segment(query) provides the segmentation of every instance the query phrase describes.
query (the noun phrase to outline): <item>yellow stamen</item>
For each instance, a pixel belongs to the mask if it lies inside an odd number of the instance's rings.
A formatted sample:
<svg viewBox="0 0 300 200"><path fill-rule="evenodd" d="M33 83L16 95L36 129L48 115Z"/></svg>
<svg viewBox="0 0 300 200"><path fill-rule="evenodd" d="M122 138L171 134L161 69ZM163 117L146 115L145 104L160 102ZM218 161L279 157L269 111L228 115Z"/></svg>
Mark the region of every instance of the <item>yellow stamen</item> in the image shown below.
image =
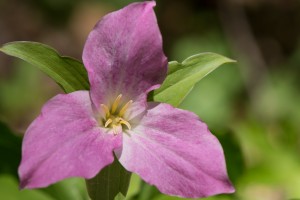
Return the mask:
<svg viewBox="0 0 300 200"><path fill-rule="evenodd" d="M110 112L108 107L106 105L102 104L100 105L104 112L107 119L110 115Z"/></svg>
<svg viewBox="0 0 300 200"><path fill-rule="evenodd" d="M128 108L133 102L131 99L130 101L125 104L121 110L120 109L119 116L122 117L124 115Z"/></svg>
<svg viewBox="0 0 300 200"><path fill-rule="evenodd" d="M118 107L119 104L122 97L122 94L120 94L120 96L119 94L112 105L111 110L112 115L114 112L115 112Z"/></svg>
<svg viewBox="0 0 300 200"><path fill-rule="evenodd" d="M113 121L110 117L106 122L104 126L105 127L107 127L109 124L113 122Z"/></svg>
<svg viewBox="0 0 300 200"><path fill-rule="evenodd" d="M123 100L122 102L122 94L119 94L113 102L109 107L107 105L101 104L100 103L101 108L103 111L105 116L101 116L101 119L99 119L99 123L102 127L106 128L111 129L113 134L115 135L119 134L123 132L123 128L131 130L131 126L129 121L128 120L123 118L123 117L133 102L132 100L128 101L125 105Z"/></svg>
<svg viewBox="0 0 300 200"><path fill-rule="evenodd" d="M124 124L130 131L131 129L131 124L130 126L129 122L125 121L124 119L120 118L121 120L120 119L120 124Z"/></svg>

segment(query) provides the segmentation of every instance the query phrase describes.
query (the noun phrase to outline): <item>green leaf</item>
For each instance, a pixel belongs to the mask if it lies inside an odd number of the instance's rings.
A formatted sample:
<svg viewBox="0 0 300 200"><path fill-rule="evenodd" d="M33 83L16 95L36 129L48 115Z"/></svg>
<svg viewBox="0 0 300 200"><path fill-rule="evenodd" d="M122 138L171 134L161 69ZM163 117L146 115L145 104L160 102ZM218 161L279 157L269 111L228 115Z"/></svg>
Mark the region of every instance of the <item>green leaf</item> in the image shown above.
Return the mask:
<svg viewBox="0 0 300 200"><path fill-rule="evenodd" d="M92 200L110 200L119 199L123 196L125 197L129 186L131 174L130 172L126 171L116 158L115 157L115 161L110 165L101 170L99 174L95 177L91 179L87 180L86 180L88 192ZM121 193L122 195L118 194Z"/></svg>
<svg viewBox="0 0 300 200"><path fill-rule="evenodd" d="M68 57L60 56L55 50L48 46L40 43L32 42L20 41L22 42L16 42L8 43L2 46L0 50L6 54L19 58L37 67L53 79L57 83L59 84L66 93L69 93L78 90L89 90L89 84L88 80L87 73L82 63L72 58Z"/></svg>
<svg viewBox="0 0 300 200"><path fill-rule="evenodd" d="M167 77L160 88L154 91L153 96L153 101L168 103L176 107L182 102L187 95L192 89L195 84L203 78L221 65L225 63L235 62L235 61L220 55L213 53L202 53L190 57L185 60L181 63L179 63L176 61L169 62L168 76Z"/></svg>
<svg viewBox="0 0 300 200"><path fill-rule="evenodd" d="M133 173L131 177L131 178L128 191L127 194L127 199L132 199L132 197L136 196L140 191L140 187L142 183L142 181L140 177L136 174Z"/></svg>

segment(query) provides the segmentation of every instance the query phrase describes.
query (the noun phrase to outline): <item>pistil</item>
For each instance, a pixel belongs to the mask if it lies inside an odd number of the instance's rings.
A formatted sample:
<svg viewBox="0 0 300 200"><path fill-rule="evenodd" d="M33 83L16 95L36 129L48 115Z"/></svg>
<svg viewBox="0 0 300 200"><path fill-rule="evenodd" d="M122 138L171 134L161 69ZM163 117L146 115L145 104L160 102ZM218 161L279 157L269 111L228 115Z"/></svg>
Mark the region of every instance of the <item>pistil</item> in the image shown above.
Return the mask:
<svg viewBox="0 0 300 200"><path fill-rule="evenodd" d="M121 132L122 132L123 127L121 126L124 125L127 129L131 130L131 126L129 122L125 119L123 117L126 112L130 106L133 102L132 100L128 101L126 104L121 107L120 104L121 104L122 94L121 94L117 96L117 97L114 101L111 107L111 108L103 104L101 104L101 107L105 114L105 118L104 116L103 123L105 128L112 128L113 130L114 135L116 135Z"/></svg>

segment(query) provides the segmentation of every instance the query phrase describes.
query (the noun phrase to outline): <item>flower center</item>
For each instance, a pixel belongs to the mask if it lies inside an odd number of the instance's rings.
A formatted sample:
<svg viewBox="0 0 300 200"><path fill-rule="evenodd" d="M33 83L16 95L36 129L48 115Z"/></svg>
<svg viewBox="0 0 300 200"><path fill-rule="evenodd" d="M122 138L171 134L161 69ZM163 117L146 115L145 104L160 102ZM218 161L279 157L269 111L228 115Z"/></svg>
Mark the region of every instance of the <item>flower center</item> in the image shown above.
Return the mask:
<svg viewBox="0 0 300 200"><path fill-rule="evenodd" d="M121 94L117 96L110 109L107 105L101 104L101 108L102 108L105 114L104 120L103 118L102 121L105 128L111 128L113 129L113 133L116 135L122 132L123 128L131 129L131 126L129 122L125 119L123 117L126 112L130 106L133 102L132 100L128 101L127 103L122 106L120 104L122 96L122 94Z"/></svg>

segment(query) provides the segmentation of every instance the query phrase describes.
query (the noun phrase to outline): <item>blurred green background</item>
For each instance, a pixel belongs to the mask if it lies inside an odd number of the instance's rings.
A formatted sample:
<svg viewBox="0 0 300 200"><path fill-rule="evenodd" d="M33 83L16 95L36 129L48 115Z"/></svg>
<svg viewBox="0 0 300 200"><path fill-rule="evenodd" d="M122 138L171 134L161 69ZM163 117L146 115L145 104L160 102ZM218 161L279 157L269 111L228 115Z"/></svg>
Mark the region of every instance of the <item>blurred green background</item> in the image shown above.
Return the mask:
<svg viewBox="0 0 300 200"><path fill-rule="evenodd" d="M190 110L198 114L201 119L207 123L210 129L220 140L224 148L229 176L236 188L236 194L212 196L206 200L283 200L300 198L300 66L300 1L295 0L157 0L156 12L164 41L164 48L169 60L181 61L190 55L202 52L215 52L237 60L237 64L224 65L197 84L194 89L180 107ZM38 114L42 105L51 97L63 91L52 80L33 67L19 60L0 54L0 199L7 200L83 200L87 199L84 182L80 179L69 179L44 189L19 191L18 186L17 168L20 161L21 137L29 124ZM25 40L41 42L56 48L62 54L80 59L85 39L96 22L106 13L120 8L134 1L128 0L1 0L0 4L0 45L14 40ZM161 194L153 187L146 184L134 174L127 199L138 200L170 200L179 199Z"/></svg>

